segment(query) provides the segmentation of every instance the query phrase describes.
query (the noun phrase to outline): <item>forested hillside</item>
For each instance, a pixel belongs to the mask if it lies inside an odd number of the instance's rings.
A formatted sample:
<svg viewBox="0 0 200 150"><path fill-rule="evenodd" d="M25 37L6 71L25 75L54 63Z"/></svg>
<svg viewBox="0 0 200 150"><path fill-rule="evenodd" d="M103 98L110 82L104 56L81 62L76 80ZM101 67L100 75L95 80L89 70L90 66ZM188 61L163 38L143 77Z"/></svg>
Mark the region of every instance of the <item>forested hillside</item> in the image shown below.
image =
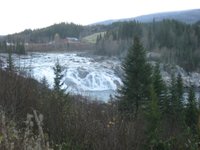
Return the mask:
<svg viewBox="0 0 200 150"><path fill-rule="evenodd" d="M35 43L41 43L48 42L54 40L54 38L55 34L59 34L60 37L64 39L67 37L74 37L79 38L80 33L83 31L83 27L82 25L78 25L73 23L58 23L60 24L55 24L51 26L45 28L32 30L29 29L25 30L22 32L10 35L7 36L7 40L11 42L12 41L18 39L19 39L23 41Z"/></svg>
<svg viewBox="0 0 200 150"><path fill-rule="evenodd" d="M101 24L108 25L117 22L133 21L135 20L144 23L148 23L153 21L153 20L157 21L161 21L167 19L172 19L185 23L189 24L193 24L200 20L200 9L193 9L191 10L175 11L169 12L165 12L150 14L139 16L131 18L108 20L100 22L94 23L97 24Z"/></svg>
<svg viewBox="0 0 200 150"><path fill-rule="evenodd" d="M17 48L17 42L22 44L26 43L25 48L28 51L40 51L73 50L83 50L84 48L90 50L96 50L96 54L105 55L113 55L123 57L125 56L128 49L132 43L133 37L138 36L141 40L145 48L149 52L155 52L159 55L161 55L160 60L165 63L177 64L184 68L188 71L199 71L200 55L200 25L199 21L194 24L188 24L174 20L166 20L158 21L154 20L151 22L143 23L135 21L123 22L116 22L112 24L106 25L96 25L86 26L78 25L71 23L62 23L53 25L45 28L33 30L26 30L22 32L6 36L1 38L0 46L1 52L6 52L5 47L6 42L14 44ZM67 37L76 38L80 40L76 43L69 44ZM56 43L55 37L59 37ZM12 51L18 51L17 49Z"/></svg>
<svg viewBox="0 0 200 150"><path fill-rule="evenodd" d="M193 70L197 69L199 65L200 55L200 28L199 23L194 24L190 25L173 20L164 20L160 22L145 23L135 22L137 21L129 22L120 22L112 24L113 28L107 31L106 34L98 36L96 45L97 53L101 54L112 55L124 55L129 47L132 43L132 40L134 36L140 37L144 46L147 51L152 51L160 53L162 57L162 61L169 63L177 64L189 70Z"/></svg>

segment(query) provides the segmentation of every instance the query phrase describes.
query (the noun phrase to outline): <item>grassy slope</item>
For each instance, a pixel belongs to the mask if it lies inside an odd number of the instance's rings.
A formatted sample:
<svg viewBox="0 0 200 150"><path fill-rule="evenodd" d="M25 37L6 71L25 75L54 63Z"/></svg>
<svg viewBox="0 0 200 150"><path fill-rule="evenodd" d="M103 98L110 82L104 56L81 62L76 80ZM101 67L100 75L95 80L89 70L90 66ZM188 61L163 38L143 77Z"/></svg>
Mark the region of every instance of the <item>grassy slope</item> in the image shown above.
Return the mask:
<svg viewBox="0 0 200 150"><path fill-rule="evenodd" d="M92 44L96 43L97 36L101 34L102 36L106 33L104 32L97 32L99 33L95 33L88 36L82 38L82 41L85 42L94 43Z"/></svg>

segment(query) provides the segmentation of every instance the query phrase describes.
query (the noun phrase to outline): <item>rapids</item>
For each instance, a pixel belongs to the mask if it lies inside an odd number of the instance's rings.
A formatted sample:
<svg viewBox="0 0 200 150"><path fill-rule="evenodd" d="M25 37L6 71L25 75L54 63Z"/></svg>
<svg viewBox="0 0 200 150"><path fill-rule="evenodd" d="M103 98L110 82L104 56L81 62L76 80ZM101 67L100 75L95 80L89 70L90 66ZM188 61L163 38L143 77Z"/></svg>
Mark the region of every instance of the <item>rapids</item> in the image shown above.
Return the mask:
<svg viewBox="0 0 200 150"><path fill-rule="evenodd" d="M54 79L54 75L53 68L57 60L58 60L63 69L63 73L64 77L62 82L64 83L62 88L66 88L70 92L76 94L83 94L81 95L92 97L92 99L96 99L106 101L109 99L110 95L113 95L116 90L122 83L120 78L117 74L115 70L120 65L120 61L116 59L107 58L99 56L89 57L79 55L82 53L38 53L34 52L27 55L21 55L21 56L13 54L12 57L13 58L15 67L19 68L31 76L39 81L44 77L46 78L51 89L53 87ZM1 54L0 56L3 61L6 62L7 54Z"/></svg>

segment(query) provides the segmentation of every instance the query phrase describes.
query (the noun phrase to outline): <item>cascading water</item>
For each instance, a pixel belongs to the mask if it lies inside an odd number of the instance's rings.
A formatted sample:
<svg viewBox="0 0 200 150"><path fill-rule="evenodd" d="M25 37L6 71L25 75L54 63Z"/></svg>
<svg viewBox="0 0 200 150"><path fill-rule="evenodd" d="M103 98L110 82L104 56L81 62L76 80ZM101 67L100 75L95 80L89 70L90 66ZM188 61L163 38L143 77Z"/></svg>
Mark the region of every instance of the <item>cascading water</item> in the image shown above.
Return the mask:
<svg viewBox="0 0 200 150"><path fill-rule="evenodd" d="M28 72L28 68L31 68L31 73L33 77L40 81L44 77L46 78L50 86L53 87L53 80L54 76L53 69L55 62L58 60L64 71L63 72L64 75L63 82L64 83L63 88L67 88L67 90L71 92L76 94L80 94L98 99L108 101L109 97L122 83L120 78L116 74L113 68L120 65L120 61L104 59L103 57L94 57L96 58L88 57L81 57L74 53L31 53L28 55L20 56L13 55L15 66L19 66ZM6 61L7 54L0 56Z"/></svg>
<svg viewBox="0 0 200 150"><path fill-rule="evenodd" d="M110 97L122 83L120 76L122 76L123 71L122 71L120 66L121 62L119 60L112 58L107 58L99 56L91 57L82 57L77 54L73 53L30 53L27 55L21 55L23 56L15 55L12 56L14 63L15 67L18 67L25 72L31 75L31 76L39 81L45 76L51 89L54 83L54 76L53 67L58 59L64 70L63 73L64 73L63 84L64 82L63 88L66 88L69 92L86 96L92 97L92 99L95 99L107 101ZM188 73L178 66L172 67L169 65L165 65L161 64L160 67L162 76L165 82L169 85L171 81L171 74L174 73L178 74L179 73L182 75L183 81L185 87L189 87L191 84L195 86L199 93L200 88L200 74L195 72ZM6 64L7 59L9 54L4 54L0 53L0 59ZM198 97L197 96L198 100L200 96L197 93ZM185 94L187 98L187 91Z"/></svg>
<svg viewBox="0 0 200 150"><path fill-rule="evenodd" d="M116 90L117 88L117 84L118 82L118 86L121 82L121 80L117 77L116 76L112 70L110 70L99 68L99 70L93 69L95 68L89 68L80 67L76 68L70 68L65 71L65 81L64 81L69 87L76 88L83 91L97 91L112 90Z"/></svg>

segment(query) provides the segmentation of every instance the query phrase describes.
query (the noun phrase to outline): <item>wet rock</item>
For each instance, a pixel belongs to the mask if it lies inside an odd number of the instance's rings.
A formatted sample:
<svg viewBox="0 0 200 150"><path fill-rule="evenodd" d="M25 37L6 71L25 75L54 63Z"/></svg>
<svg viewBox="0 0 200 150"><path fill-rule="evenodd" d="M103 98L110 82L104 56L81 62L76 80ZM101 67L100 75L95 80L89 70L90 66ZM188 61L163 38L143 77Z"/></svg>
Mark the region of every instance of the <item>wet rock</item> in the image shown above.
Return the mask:
<svg viewBox="0 0 200 150"><path fill-rule="evenodd" d="M78 76L83 79L83 78L87 78L86 77L89 73L87 69L86 71L86 69L82 67L78 67L77 69L78 73Z"/></svg>
<svg viewBox="0 0 200 150"><path fill-rule="evenodd" d="M176 66L168 65L160 64L160 68L161 74L165 82L169 85L171 81L171 76L174 75L175 75L176 78L179 73L182 76L184 87L188 87L192 85L193 85L197 88L199 88L200 86L200 74L195 72L187 72L182 68L180 66L174 65Z"/></svg>
<svg viewBox="0 0 200 150"><path fill-rule="evenodd" d="M121 78L123 77L123 71L121 65L116 65L116 67L115 65L113 69L116 75Z"/></svg>

